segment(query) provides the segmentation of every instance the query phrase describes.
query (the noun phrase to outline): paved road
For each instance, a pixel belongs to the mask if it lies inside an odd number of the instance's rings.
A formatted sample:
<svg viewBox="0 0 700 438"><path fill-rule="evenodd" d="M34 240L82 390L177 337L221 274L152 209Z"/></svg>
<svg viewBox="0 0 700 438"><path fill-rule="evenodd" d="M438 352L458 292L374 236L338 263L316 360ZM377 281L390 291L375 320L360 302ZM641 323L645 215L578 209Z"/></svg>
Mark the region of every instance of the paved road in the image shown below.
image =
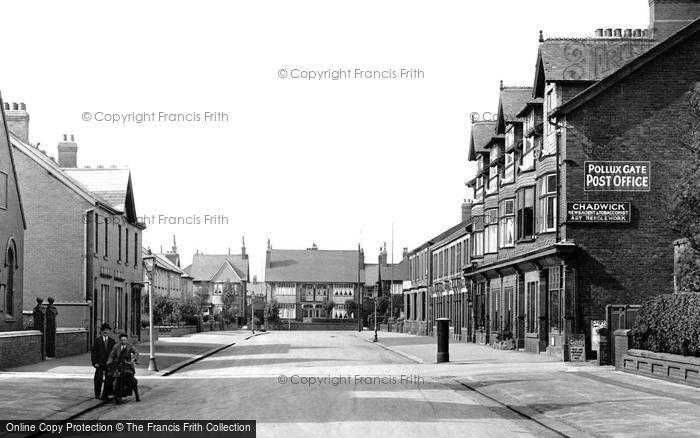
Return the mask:
<svg viewBox="0 0 700 438"><path fill-rule="evenodd" d="M462 386L448 376L458 374L458 365L449 365L443 368L425 364L418 364L369 342L352 332L274 332L247 340L196 363L168 377L145 376L140 381L143 403L130 402L119 406L103 406L85 414L82 419L252 419L258 421L258 436L313 437L341 436L364 437L402 437L419 435L449 437L556 436L549 430Z"/></svg>

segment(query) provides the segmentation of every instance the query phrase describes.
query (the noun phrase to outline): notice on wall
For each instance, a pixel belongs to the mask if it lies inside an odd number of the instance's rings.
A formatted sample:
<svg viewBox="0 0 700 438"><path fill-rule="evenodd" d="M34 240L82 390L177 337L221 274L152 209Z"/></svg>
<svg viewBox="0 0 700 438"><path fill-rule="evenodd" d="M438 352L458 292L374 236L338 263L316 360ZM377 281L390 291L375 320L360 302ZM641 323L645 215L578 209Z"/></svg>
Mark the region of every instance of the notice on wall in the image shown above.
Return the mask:
<svg viewBox="0 0 700 438"><path fill-rule="evenodd" d="M584 161L584 191L650 191L651 178L649 161Z"/></svg>
<svg viewBox="0 0 700 438"><path fill-rule="evenodd" d="M585 351L585 334L572 334L569 338L569 360L572 362L583 362L586 360Z"/></svg>
<svg viewBox="0 0 700 438"><path fill-rule="evenodd" d="M626 202L567 202L567 217L566 221L569 223L628 223L631 221L630 203Z"/></svg>

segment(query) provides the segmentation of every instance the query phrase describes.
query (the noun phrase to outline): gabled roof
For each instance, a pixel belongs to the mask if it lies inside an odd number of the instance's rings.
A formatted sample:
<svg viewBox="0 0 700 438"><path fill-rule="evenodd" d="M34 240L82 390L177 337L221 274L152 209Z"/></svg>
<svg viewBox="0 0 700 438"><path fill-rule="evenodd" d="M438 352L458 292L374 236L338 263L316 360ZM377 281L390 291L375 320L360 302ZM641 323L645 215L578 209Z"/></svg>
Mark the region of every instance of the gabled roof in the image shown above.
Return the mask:
<svg viewBox="0 0 700 438"><path fill-rule="evenodd" d="M537 107L542 107L544 100L543 98L530 98L521 109L518 114L519 117L523 117L523 118L527 117L528 114L532 108Z"/></svg>
<svg viewBox="0 0 700 438"><path fill-rule="evenodd" d="M118 209L124 211L131 181L129 168L63 168L64 172L82 184L94 193Z"/></svg>
<svg viewBox="0 0 700 438"><path fill-rule="evenodd" d="M565 114L574 110L597 96L654 60L700 32L700 18L699 18L639 56L635 58L624 66L608 76L589 87L556 109L554 113L561 114Z"/></svg>
<svg viewBox="0 0 700 438"><path fill-rule="evenodd" d="M14 186L17 192L16 194L19 202L20 213L22 219L23 229L26 230L26 221L19 182L14 161L11 140L12 135L7 125L4 109L5 105L0 93L0 111L2 115L2 120L4 132L2 133L3 139L6 143L10 161L10 165L14 182Z"/></svg>
<svg viewBox="0 0 700 438"><path fill-rule="evenodd" d="M142 255L144 256L149 255L153 256L156 264L162 268L176 273L181 275L184 274L184 271L172 263L168 259L165 254L149 253L148 249L142 248Z"/></svg>
<svg viewBox="0 0 700 438"><path fill-rule="evenodd" d="M194 254L191 267L185 268L185 273L189 269L194 281L211 281L222 268L230 265L238 276L243 281L248 281L249 264L249 260L241 255L224 255Z"/></svg>
<svg viewBox="0 0 700 438"><path fill-rule="evenodd" d="M269 282L317 282L340 283L358 283L359 255L358 250L281 250L269 249L270 263L265 272L265 280Z"/></svg>
<svg viewBox="0 0 700 438"><path fill-rule="evenodd" d="M91 191L81 183L69 175L62 169L58 165L56 162L36 147L26 144L10 132L10 140L12 145L19 151L23 153L44 169L51 175L79 196L88 202L95 205L99 205L116 214L120 214L122 210L117 209L107 201Z"/></svg>
<svg viewBox="0 0 700 438"><path fill-rule="evenodd" d="M555 38L547 39L541 42L538 51L534 88L534 97L544 97L544 86L546 82L592 82L597 81L607 76L648 50L656 44L656 40L644 38Z"/></svg>
<svg viewBox="0 0 700 438"><path fill-rule="evenodd" d="M450 237L456 234L466 234L466 228L472 224L472 220L470 219L466 221L463 221L454 226L453 226L437 235L421 245L409 253L410 254L427 246L431 246L437 244L441 244L445 239Z"/></svg>
<svg viewBox="0 0 700 438"><path fill-rule="evenodd" d="M496 126L496 121L474 121L471 126L470 143L468 158L469 162L476 160L476 155L481 152L487 152L485 146L490 142L492 137L496 134L495 130Z"/></svg>
<svg viewBox="0 0 700 438"><path fill-rule="evenodd" d="M408 279L408 266L407 259L403 259L400 263L393 264L393 270L391 263L381 267L381 277L382 281L389 281L400 282ZM365 273L364 284L367 286L374 286L379 280L379 273L380 269L378 264L365 264Z"/></svg>
<svg viewBox="0 0 700 438"><path fill-rule="evenodd" d="M498 134L505 134L505 124L510 123L523 122L524 120L517 115L523 107L532 97L532 87L502 87L500 91L497 124L496 130Z"/></svg>

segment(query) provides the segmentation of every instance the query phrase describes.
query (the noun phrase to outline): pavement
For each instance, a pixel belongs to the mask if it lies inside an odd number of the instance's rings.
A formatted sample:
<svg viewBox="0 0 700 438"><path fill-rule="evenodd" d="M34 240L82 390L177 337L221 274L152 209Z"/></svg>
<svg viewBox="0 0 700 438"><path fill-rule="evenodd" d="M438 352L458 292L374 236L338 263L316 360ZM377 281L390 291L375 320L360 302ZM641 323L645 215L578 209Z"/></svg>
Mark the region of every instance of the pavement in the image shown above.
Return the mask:
<svg viewBox="0 0 700 438"><path fill-rule="evenodd" d="M0 371L0 411L5 419L65 420L101 405L103 401L94 398L93 382L94 370L91 364L90 353L44 361L38 363ZM136 371L140 392L145 395L150 389L149 379L171 374L188 365L239 342L243 342L252 334L248 331L237 330L198 333L179 337L161 337L154 345L156 360L159 371L148 371L149 357L149 343L142 343L135 346L141 353Z"/></svg>
<svg viewBox="0 0 700 438"><path fill-rule="evenodd" d="M481 345L453 342L450 346L451 364L434 364L445 369L445 378L453 379L463 386L567 436L613 436L617 437L700 436L700 388L693 387L617 371L612 367L599 367L592 364L552 363L548 356L516 351L500 351ZM379 333L379 346L420 363L436 363L436 338L392 333ZM372 342L373 332L363 332L360 336L367 342ZM455 372L455 367L466 368L460 372Z"/></svg>
<svg viewBox="0 0 700 438"><path fill-rule="evenodd" d="M373 332L329 332L281 331L251 336L249 331L198 334L181 338L163 339L167 345L162 345L164 368L169 357L180 362L169 366L173 373L137 373L143 402L127 401L124 405L99 404L92 397L92 371L74 357L21 368L26 372L0 373L0 409L9 418L25 419L128 420L149 419L256 420L258 437L279 436L292 437L363 436L403 437L416 435L453 437L581 437L596 436L615 437L700 436L700 389L621 372L587 363L578 366L546 356L522 352L495 350L485 346L454 342L450 344L451 363L436 364L436 338L379 332L379 343L372 342ZM72 377L82 368L82 378ZM44 366L44 372L31 367Z"/></svg>

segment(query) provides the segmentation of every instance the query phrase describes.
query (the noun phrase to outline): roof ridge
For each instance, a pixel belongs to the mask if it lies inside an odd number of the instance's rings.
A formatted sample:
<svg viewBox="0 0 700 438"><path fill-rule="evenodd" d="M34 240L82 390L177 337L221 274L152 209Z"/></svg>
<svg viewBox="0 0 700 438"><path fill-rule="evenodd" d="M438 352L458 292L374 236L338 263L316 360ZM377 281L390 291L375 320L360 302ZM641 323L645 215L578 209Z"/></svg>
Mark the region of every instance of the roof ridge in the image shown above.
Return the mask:
<svg viewBox="0 0 700 438"><path fill-rule="evenodd" d="M527 89L532 90L533 87L532 86L520 85L516 86L512 85L504 85L502 89L501 87L501 90L516 89Z"/></svg>
<svg viewBox="0 0 700 438"><path fill-rule="evenodd" d="M643 41L650 42L657 41L652 38L636 37L550 37L541 42L554 41Z"/></svg>

